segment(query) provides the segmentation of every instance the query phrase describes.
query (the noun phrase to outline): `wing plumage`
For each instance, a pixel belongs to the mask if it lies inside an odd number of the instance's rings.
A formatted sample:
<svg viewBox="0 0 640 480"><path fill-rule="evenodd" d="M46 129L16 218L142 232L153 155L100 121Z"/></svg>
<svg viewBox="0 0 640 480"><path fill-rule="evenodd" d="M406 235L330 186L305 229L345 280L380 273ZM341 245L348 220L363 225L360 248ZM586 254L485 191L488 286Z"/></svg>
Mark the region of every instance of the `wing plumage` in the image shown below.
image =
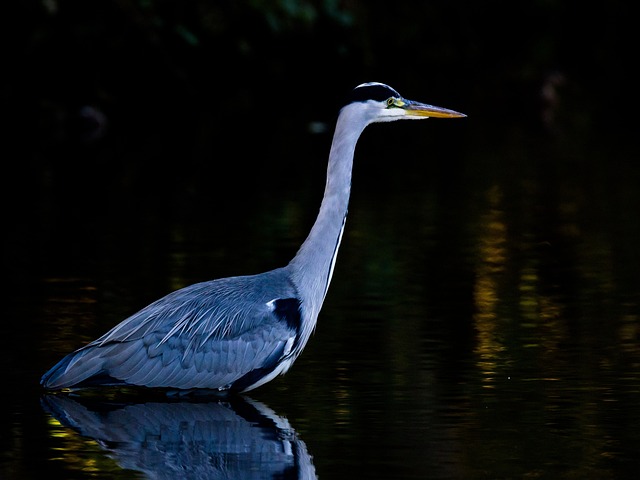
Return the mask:
<svg viewBox="0 0 640 480"><path fill-rule="evenodd" d="M283 268L255 276L235 277L196 284L174 292L156 301L125 320L99 338L64 358L43 376L41 383L51 389L100 384L121 384L182 389L202 388L223 390L230 389L247 390L261 378L277 370L279 364L292 354L301 325L301 310L297 294Z"/></svg>

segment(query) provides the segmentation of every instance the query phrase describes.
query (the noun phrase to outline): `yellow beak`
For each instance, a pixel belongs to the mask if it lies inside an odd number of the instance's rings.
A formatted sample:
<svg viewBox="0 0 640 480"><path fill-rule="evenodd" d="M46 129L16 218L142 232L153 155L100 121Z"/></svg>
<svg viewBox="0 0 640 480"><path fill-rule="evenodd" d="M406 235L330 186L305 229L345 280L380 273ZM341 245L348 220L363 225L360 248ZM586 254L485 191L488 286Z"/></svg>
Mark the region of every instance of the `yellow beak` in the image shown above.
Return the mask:
<svg viewBox="0 0 640 480"><path fill-rule="evenodd" d="M402 107L409 116L442 118L455 118L466 117L466 115L452 110L408 100L404 100Z"/></svg>

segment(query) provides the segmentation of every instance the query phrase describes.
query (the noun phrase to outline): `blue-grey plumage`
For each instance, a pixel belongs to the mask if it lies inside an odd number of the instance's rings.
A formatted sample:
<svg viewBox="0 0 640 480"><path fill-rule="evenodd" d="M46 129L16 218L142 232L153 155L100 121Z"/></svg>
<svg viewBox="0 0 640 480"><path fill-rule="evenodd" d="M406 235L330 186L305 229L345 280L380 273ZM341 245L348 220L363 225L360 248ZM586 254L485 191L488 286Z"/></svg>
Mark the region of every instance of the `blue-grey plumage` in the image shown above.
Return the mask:
<svg viewBox="0 0 640 480"><path fill-rule="evenodd" d="M42 379L42 384L51 389L97 384L110 385L126 384L179 389L192 389L196 388L245 390L272 373L289 358L295 358L299 353L297 341L300 337L300 312L296 289L289 279L286 267L257 275L227 278L195 284L174 292L156 301L125 320L101 337L66 357L49 371Z"/></svg>
<svg viewBox="0 0 640 480"><path fill-rule="evenodd" d="M168 294L123 321L101 337L65 357L42 377L41 384L48 389L70 388L95 385L129 385L175 389L206 389L222 391L249 391L286 372L302 351L314 329L330 283L346 219L351 185L351 174L356 143L365 127L371 123L408 119L465 117L457 112L404 99L392 88L380 83L367 83L356 87L339 114L330 151L325 190L317 218L308 236L288 266L256 275L226 278L195 284Z"/></svg>

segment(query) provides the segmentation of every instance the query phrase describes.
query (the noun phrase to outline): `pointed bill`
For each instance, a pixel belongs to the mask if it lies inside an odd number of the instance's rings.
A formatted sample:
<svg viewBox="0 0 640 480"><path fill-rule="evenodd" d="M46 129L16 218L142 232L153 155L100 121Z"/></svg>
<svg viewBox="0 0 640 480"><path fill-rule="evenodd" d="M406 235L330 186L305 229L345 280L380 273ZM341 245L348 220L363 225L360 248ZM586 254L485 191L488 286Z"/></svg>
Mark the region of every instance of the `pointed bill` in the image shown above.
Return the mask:
<svg viewBox="0 0 640 480"><path fill-rule="evenodd" d="M401 108L403 108L408 116L423 117L446 118L457 118L466 117L465 114L444 108L412 101L405 100Z"/></svg>

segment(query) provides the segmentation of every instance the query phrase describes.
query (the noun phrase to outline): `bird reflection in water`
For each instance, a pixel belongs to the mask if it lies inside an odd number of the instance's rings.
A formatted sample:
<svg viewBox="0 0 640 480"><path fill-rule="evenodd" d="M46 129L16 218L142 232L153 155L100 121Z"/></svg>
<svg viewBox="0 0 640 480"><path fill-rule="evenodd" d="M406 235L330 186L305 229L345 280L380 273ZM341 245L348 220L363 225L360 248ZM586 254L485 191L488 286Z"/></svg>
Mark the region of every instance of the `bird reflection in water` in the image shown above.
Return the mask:
<svg viewBox="0 0 640 480"><path fill-rule="evenodd" d="M202 401L152 401L145 403L119 403L57 394L43 396L42 407L62 424L96 441L123 468L143 472L147 478L162 479L190 478L205 479L234 478L259 479L316 479L315 469L305 444L300 440L288 421L263 404L246 397L239 397Z"/></svg>

